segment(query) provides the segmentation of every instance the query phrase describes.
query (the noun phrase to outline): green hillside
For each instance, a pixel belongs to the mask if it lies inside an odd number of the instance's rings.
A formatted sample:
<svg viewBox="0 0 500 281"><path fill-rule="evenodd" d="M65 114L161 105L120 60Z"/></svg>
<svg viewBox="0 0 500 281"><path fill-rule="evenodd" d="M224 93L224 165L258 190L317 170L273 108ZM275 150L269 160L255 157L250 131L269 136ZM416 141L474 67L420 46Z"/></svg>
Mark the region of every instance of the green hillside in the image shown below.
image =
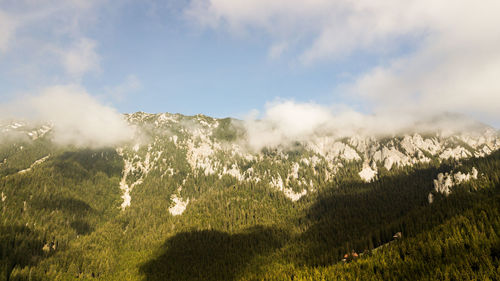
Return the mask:
<svg viewBox="0 0 500 281"><path fill-rule="evenodd" d="M500 280L500 151L480 154L488 144L475 142L470 145L457 136L443 137L433 135L422 138L440 149L406 148L408 138L394 137L371 141L372 151L354 143L354 138L336 140L330 144L340 149L323 154L310 143L298 143L281 147L267 147L255 152L244 145L246 130L240 122L227 119L219 120L204 116L152 115L137 113L127 117L130 123L141 127L141 141L108 148L92 149L57 145L52 142L50 132L36 139L2 136L0 147L0 280ZM454 185L449 196L437 191L433 182L440 173L467 172L479 170L477 177ZM376 177L367 181L359 173L366 164L376 171ZM450 151L468 156L443 158ZM125 187L130 195L130 204L124 204ZM464 147L469 154L461 152Z"/></svg>

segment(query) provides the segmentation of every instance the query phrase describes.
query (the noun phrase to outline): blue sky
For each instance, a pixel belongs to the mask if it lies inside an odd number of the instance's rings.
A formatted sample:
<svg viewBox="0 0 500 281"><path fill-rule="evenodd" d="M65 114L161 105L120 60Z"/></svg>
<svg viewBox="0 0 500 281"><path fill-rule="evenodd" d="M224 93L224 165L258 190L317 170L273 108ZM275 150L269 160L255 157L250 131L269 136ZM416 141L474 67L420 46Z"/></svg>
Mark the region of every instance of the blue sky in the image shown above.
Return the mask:
<svg viewBox="0 0 500 281"><path fill-rule="evenodd" d="M105 18L106 12L87 32L87 36L98 42L95 50L100 56L99 71L82 74L81 83L91 93L112 104L122 112L144 111L149 112L178 112L186 114L202 113L218 117L243 115L254 109L262 109L266 102L280 98L306 102L331 103L335 100L348 101L334 94L334 87L346 77L346 72L357 72L369 65L369 60L356 58L340 63L328 63L312 66L295 65L290 57L272 59L267 55L270 42L268 36L254 37L236 37L225 31L204 29L191 23L182 15L182 6L175 8L169 7L152 14L151 6L133 2L119 7L118 11L111 12L112 16ZM61 83L74 81L65 78L64 70L58 69L57 65L48 67L50 73L49 77L44 77L47 69L40 65L40 70L45 74L28 77L22 72L13 71L22 59L22 55L12 51L4 56L1 66L0 91L4 97L11 97L20 91L51 85L54 80L61 79ZM112 88L126 82L129 76L135 77L140 85L119 98L107 93L107 88Z"/></svg>
<svg viewBox="0 0 500 281"><path fill-rule="evenodd" d="M217 117L241 117L253 110L266 111L266 104L289 100L299 103L312 103L331 108L346 108L366 114L409 112L416 114L430 114L445 111L460 112L499 127L500 82L492 79L500 69L499 40L495 38L498 6L494 1L486 1L482 8L465 2L449 9L445 1L390 1L381 5L365 0L355 4L351 1L259 0L247 2L242 0L124 1L45 0L36 2L27 0L2 0L0 4L0 98L5 101L36 94L43 89L57 85L78 85L93 97L121 112L177 112L190 115L201 113Z"/></svg>

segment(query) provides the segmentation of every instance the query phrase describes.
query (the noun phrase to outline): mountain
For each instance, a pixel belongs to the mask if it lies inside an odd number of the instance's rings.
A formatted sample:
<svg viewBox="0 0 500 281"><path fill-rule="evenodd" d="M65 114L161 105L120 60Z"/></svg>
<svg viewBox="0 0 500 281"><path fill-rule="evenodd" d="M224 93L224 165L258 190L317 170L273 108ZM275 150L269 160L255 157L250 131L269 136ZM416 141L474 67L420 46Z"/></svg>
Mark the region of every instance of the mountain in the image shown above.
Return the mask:
<svg viewBox="0 0 500 281"><path fill-rule="evenodd" d="M423 121L414 127L391 134L364 133L348 134L315 130L300 139L281 141L281 133L265 134L276 138L269 142L243 120L212 118L204 115L152 114L139 112L123 116L135 131L135 137L111 147L83 147L79 144L61 145L53 140L58 128L51 124L8 120L0 123L0 205L2 209L0 231L0 280L65 280L70 279L103 280L281 280L362 279L454 279L496 279L500 273L500 223L498 214L500 199L500 133L484 124L459 122L461 117L452 115Z"/></svg>

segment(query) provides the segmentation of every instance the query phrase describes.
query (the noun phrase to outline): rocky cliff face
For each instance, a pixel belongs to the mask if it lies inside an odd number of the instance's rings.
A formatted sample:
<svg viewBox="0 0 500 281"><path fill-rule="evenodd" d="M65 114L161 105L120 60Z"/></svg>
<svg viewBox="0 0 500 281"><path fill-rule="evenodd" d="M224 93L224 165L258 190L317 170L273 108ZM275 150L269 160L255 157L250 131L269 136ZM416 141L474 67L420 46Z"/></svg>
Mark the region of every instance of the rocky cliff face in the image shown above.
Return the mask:
<svg viewBox="0 0 500 281"><path fill-rule="evenodd" d="M382 174L413 165L455 160L471 157L482 157L500 148L500 138L498 132L491 128L485 127L473 132L414 132L393 136L349 136L317 135L291 144L274 146L256 150L249 146L246 140L247 132L242 121L227 119L216 119L202 115L188 116L177 114L150 114L140 112L125 115L128 122L137 128L136 138L132 141L118 145L115 149L125 162L120 183L123 202L120 208L125 209L133 203L133 190L140 187L144 181L154 178L159 182L166 181L172 185L172 194L167 194L171 199L171 205L167 209L174 215L180 215L189 205L191 199L184 190L188 184L193 190L193 183L190 179L201 176L209 177L214 181L229 177L240 182L250 182L264 184L283 193L288 199L295 201L319 188L326 183L333 181L339 175L367 182L376 180ZM42 137L50 138L51 125L32 126L21 122L3 124L0 128L2 133L15 133L29 139L35 140ZM438 176L438 191L447 193L449 189L447 180L451 175Z"/></svg>
<svg viewBox="0 0 500 281"><path fill-rule="evenodd" d="M220 179L226 175L240 181L259 182L281 191L291 200L295 201L315 190L320 185L331 180L339 173L345 173L347 169L361 181L375 181L381 171L387 172L407 166L473 157L482 157L500 148L500 139L497 131L488 127L476 132L446 133L441 132L427 133L412 133L395 136L341 137L319 135L292 145L269 147L256 151L247 145L245 138L245 127L239 120L217 119L201 115L190 117L174 114L157 114L135 113L127 116L128 122L143 129L144 141L130 144L119 149L127 152L124 156L125 161L131 161L140 166L143 161L147 161L152 170L157 170L162 177L171 177L175 174L214 176ZM186 207L189 198L180 198L183 185L180 181L172 205L179 205L175 212ZM175 150L181 153L180 159L173 161L170 150ZM150 171L139 167L136 171Z"/></svg>

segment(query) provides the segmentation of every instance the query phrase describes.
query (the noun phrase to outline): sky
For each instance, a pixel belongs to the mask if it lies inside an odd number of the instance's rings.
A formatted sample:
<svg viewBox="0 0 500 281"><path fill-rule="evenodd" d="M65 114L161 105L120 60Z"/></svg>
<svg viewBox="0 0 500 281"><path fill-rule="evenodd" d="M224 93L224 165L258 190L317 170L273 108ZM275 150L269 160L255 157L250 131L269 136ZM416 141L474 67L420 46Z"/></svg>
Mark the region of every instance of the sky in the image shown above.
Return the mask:
<svg viewBox="0 0 500 281"><path fill-rule="evenodd" d="M413 0L359 1L341 0L107 0L0 0L0 98L3 104L15 104L27 111L34 108L29 102L44 97L53 102L72 99L57 98L49 91L78 95L76 99L119 112L167 112L191 115L200 113L216 117L233 117L240 118L257 113L264 117L272 114L277 106L289 105L328 111L334 115L347 112L390 117L431 115L443 112L458 112L500 128L500 1L494 0L473 1Z"/></svg>

